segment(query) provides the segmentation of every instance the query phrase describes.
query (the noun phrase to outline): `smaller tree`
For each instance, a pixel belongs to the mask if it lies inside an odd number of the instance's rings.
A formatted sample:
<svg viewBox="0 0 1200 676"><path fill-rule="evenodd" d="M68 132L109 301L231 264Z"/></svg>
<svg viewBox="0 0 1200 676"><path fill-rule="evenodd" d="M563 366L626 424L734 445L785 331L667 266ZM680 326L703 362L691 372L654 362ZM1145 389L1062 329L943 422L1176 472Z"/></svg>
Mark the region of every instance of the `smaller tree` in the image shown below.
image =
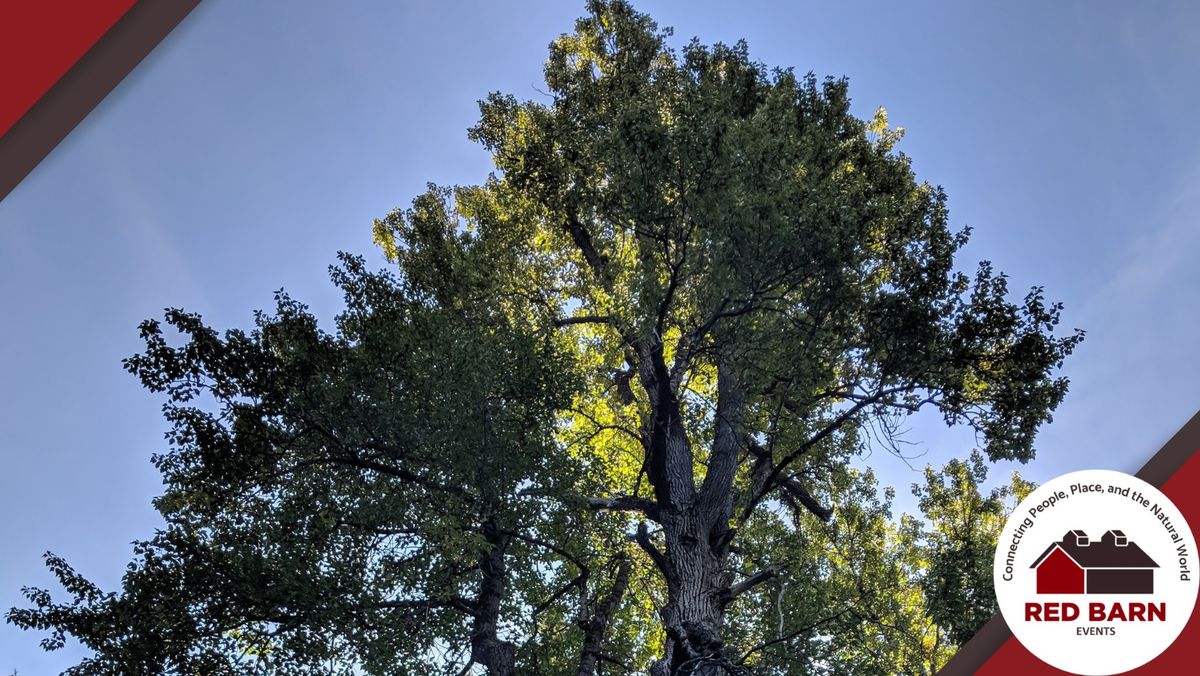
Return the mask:
<svg viewBox="0 0 1200 676"><path fill-rule="evenodd" d="M752 673L792 674L935 673L954 648L936 640L938 633L920 589L914 585L926 558L916 520L906 515L898 522L893 516L893 489L881 489L871 471L843 465L827 480L816 484L836 513L827 523L801 506L784 505L765 511L749 525L743 545L752 560L772 557L780 567L779 576L748 593L748 601L730 610L730 644L737 646L738 665ZM781 561L777 552L788 553Z"/></svg>
<svg viewBox="0 0 1200 676"><path fill-rule="evenodd" d="M834 506L835 515L827 524L801 506L781 501L747 525L743 555L754 561L767 561L774 552L785 551L777 578L748 593L751 600L730 610L730 643L739 647L738 665L759 673L796 674L937 673L997 610L992 587L992 557L999 533L1014 504L1034 488L1014 472L1009 483L985 492L988 466L977 450L966 461L954 459L941 468L925 467L923 483L912 486L921 513L893 516L894 490L880 488L871 472L844 466L815 485L819 494Z"/></svg>
<svg viewBox="0 0 1200 676"><path fill-rule="evenodd" d="M68 674L144 673L390 673L414 671L444 650L439 662L448 670L465 661L483 664L494 674L516 674L515 646L504 638L504 626L521 621L512 608L545 602L543 569L575 569L573 576L586 574L587 565L570 552L581 540L567 535L557 482L571 479L554 454L553 419L572 391L573 368L551 334L539 334L517 315L474 300L491 279L472 238L459 237L436 201L419 203L412 215L411 277L368 273L360 259L344 256L332 275L347 297L335 334L324 333L304 306L281 294L274 315L258 314L254 331L231 330L221 336L193 314L169 309L165 323L185 339L173 347L161 323L147 320L140 329L147 349L124 363L148 389L166 394L171 452L155 457L167 490L155 503L167 524L153 539L138 544L119 593L103 592L52 554L46 563L72 598L59 604L44 589L24 589L33 608L11 609L6 619L21 628L51 631L45 648L58 649L71 634L95 653ZM606 597L590 606L587 658L596 652L615 602ZM421 282L420 258L434 250L444 264L435 289ZM608 596L620 596L629 574L624 566Z"/></svg>
<svg viewBox="0 0 1200 676"><path fill-rule="evenodd" d="M1014 471L1009 483L984 493L981 489L987 477L987 466L982 455L975 449L966 460L953 459L939 471L930 466L925 469L923 485L913 484L913 490L925 519L919 536L926 561L919 579L930 617L954 646L966 643L998 611L992 578L994 553L999 535L1013 507L1036 487Z"/></svg>

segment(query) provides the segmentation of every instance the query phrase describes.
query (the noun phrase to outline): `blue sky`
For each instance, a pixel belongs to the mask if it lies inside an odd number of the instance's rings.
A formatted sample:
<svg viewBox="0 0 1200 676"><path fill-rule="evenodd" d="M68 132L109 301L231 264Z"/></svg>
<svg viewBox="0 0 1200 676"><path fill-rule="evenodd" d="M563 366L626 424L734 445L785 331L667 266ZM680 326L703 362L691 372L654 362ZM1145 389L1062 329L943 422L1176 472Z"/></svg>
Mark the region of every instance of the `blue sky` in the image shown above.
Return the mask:
<svg viewBox="0 0 1200 676"><path fill-rule="evenodd" d="M0 205L0 608L18 604L20 585L52 585L39 556L52 549L104 586L116 586L135 538L148 536L158 521L149 504L161 485L148 457L164 448L160 403L120 369L120 360L138 350L135 324L171 304L200 312L217 327L244 326L281 286L328 318L339 301L324 272L338 249L366 254L382 265L370 241L370 220L408 202L428 181L461 185L481 181L490 167L486 153L465 138L480 98L493 89L535 98L547 44L582 12L582 2L404 2L306 3L205 2ZM1073 391L1040 438L1040 456L1020 470L1035 481L1087 466L1134 471L1200 407L1195 258L1200 251L1200 138L1195 123L1200 104L1200 7L1183 3L1056 2L978 3L798 3L655 2L637 5L676 30L677 44L695 35L705 42L748 39L753 56L767 63L850 78L856 112L865 117L881 104L908 133L901 145L921 177L948 189L953 223L976 229L960 263L969 270L984 256L1011 275L1014 292L1043 283L1050 298L1066 302L1065 322L1088 330L1088 338L1067 365ZM48 674L75 662L80 652L40 653L36 637L3 625L0 629L0 673ZM911 436L929 450L914 467L967 452L971 439L921 422ZM876 453L869 461L902 495L919 474L894 457Z"/></svg>

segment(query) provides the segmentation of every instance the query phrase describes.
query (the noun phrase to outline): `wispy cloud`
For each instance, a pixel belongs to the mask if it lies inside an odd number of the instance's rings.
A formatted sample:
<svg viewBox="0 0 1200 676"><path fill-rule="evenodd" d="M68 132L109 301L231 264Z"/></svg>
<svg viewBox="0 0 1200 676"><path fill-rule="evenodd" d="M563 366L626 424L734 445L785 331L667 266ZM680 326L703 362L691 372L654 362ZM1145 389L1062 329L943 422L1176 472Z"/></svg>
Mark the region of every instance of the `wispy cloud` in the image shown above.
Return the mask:
<svg viewBox="0 0 1200 676"><path fill-rule="evenodd" d="M144 180L139 179L116 140L107 134L97 139L105 161L104 174L114 209L110 216L131 255L129 265L138 272L138 276L164 287L185 290L187 295L211 307L203 286L197 278L193 262L180 247L172 235L172 226L166 211L157 204Z"/></svg>
<svg viewBox="0 0 1200 676"><path fill-rule="evenodd" d="M1173 195L1160 205L1146 205L1147 222L1129 224L1140 233L1129 237L1125 256L1106 282L1095 288L1080 311L1079 324L1088 330L1088 338L1068 366L1072 376L1072 391L1045 437L1049 446L1065 451L1068 464L1079 468L1077 453L1082 448L1105 449L1105 457L1128 462L1121 470L1135 471L1200 405L1193 386L1200 374L1196 335L1200 334L1200 316L1195 312L1199 288L1193 262L1200 256L1200 170L1180 182Z"/></svg>

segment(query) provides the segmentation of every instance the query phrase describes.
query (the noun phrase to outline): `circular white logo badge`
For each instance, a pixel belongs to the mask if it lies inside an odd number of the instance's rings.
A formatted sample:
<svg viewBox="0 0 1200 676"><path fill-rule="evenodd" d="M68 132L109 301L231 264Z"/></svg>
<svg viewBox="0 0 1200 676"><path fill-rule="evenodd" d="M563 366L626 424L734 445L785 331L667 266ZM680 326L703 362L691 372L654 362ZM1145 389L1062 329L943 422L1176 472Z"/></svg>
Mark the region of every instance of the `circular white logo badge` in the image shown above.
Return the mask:
<svg viewBox="0 0 1200 676"><path fill-rule="evenodd" d="M1000 535L994 563L994 583L1000 612L1018 640L1036 657L1061 670L1087 675L1118 674L1143 665L1156 657L1178 637L1191 615L1197 596L1196 542L1180 511L1159 490L1134 476L1107 470L1086 470L1059 476L1036 489L1019 504Z"/></svg>

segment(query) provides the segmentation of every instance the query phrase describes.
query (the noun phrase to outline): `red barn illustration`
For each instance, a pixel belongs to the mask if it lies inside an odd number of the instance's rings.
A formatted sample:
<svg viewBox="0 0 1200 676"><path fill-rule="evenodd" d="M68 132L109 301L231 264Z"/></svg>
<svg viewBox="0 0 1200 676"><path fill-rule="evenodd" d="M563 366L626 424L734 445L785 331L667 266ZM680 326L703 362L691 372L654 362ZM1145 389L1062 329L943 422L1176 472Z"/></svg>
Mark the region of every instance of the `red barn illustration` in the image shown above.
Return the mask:
<svg viewBox="0 0 1200 676"><path fill-rule="evenodd" d="M1071 530L1058 542L1052 543L1030 567L1037 569L1037 594L1105 594L1112 593L1145 594L1154 593L1154 569L1159 567L1136 543L1130 541L1121 530L1108 530L1099 541L1092 540L1083 530Z"/></svg>

